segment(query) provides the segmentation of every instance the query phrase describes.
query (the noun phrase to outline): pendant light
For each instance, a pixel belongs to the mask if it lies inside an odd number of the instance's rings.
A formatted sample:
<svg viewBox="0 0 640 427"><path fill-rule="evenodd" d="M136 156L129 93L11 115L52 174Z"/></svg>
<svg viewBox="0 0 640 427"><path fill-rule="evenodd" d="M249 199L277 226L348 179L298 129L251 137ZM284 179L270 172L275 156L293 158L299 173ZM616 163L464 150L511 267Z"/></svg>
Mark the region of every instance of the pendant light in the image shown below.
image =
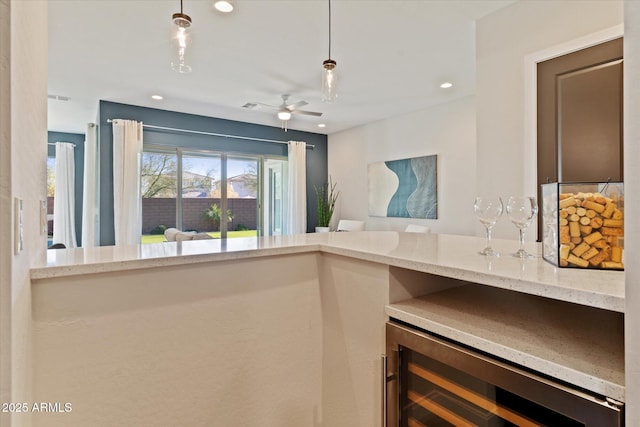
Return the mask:
<svg viewBox="0 0 640 427"><path fill-rule="evenodd" d="M329 49L329 58L323 62L323 68L324 68L322 84L322 100L325 102L330 103L335 101L337 97L337 76L335 70L337 64L336 61L331 59L331 0L328 0L329 12L329 41L328 45Z"/></svg>
<svg viewBox="0 0 640 427"><path fill-rule="evenodd" d="M173 42L175 43L172 61L171 64L172 69L181 73L188 73L192 71L192 69L187 60L187 50L190 40L190 34L189 30L191 26L192 22L191 18L187 15L183 13L183 9L182 0L180 0L180 12L172 14L172 20L176 27L173 37Z"/></svg>

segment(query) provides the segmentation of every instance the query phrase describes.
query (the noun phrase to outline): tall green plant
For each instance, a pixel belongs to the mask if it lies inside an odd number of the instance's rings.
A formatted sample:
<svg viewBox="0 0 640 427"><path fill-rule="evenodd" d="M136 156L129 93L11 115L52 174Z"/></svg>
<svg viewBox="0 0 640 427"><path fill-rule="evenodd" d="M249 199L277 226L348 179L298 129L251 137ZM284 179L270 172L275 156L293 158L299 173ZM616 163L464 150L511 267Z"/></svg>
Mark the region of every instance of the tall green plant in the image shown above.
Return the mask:
<svg viewBox="0 0 640 427"><path fill-rule="evenodd" d="M336 183L332 181L332 177L329 177L329 182L319 187L314 186L316 192L318 227L328 227L330 223L335 208L335 204L339 195L339 191L336 191Z"/></svg>
<svg viewBox="0 0 640 427"><path fill-rule="evenodd" d="M214 202L209 208L204 211L204 217L208 220L213 224L214 231L219 231L220 224L222 212L221 208ZM231 210L227 210L227 221L233 221L233 215Z"/></svg>

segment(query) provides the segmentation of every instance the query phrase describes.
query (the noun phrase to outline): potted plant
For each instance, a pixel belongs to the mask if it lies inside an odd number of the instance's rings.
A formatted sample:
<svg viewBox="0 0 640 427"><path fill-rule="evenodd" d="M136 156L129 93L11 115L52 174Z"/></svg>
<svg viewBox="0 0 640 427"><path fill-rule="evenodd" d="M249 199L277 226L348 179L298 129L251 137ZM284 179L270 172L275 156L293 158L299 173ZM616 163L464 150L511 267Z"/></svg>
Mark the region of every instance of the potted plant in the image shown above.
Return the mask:
<svg viewBox="0 0 640 427"><path fill-rule="evenodd" d="M331 177L329 177L329 182L319 187L314 186L316 192L317 210L317 221L316 232L326 232L330 231L330 224L334 210L336 201L340 192L336 190L336 183L332 181Z"/></svg>
<svg viewBox="0 0 640 427"><path fill-rule="evenodd" d="M205 210L204 215L205 219L209 220L212 223L214 231L219 231L220 224L222 212L221 208L214 202L209 208ZM230 222L234 219L231 210L227 210L226 217L227 215L227 221Z"/></svg>

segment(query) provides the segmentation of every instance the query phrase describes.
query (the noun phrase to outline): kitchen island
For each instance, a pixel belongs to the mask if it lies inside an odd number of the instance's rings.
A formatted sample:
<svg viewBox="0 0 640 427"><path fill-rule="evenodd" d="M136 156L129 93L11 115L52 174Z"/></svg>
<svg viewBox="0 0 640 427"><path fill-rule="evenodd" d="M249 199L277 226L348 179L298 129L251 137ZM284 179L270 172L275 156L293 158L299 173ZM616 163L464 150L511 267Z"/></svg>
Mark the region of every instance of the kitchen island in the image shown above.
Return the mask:
<svg viewBox="0 0 640 427"><path fill-rule="evenodd" d="M384 322L391 317L478 348L489 353L624 402L623 344L621 332L624 307L624 272L559 269L541 259L521 260L506 255L517 248L517 241L495 240L494 247L505 255L491 259L476 254L484 245L484 239L465 236L388 232L357 232L163 243L151 245L48 251L47 265L31 270L35 345L34 394L39 401L72 400L75 410L68 414L35 416L35 425L105 425L116 419L130 425L175 425L374 426L380 424L380 356L384 351ZM606 336L603 352L584 351ZM552 321L556 319L595 319L588 323ZM524 334L519 346L509 334ZM528 250L539 253L538 245L531 243Z"/></svg>

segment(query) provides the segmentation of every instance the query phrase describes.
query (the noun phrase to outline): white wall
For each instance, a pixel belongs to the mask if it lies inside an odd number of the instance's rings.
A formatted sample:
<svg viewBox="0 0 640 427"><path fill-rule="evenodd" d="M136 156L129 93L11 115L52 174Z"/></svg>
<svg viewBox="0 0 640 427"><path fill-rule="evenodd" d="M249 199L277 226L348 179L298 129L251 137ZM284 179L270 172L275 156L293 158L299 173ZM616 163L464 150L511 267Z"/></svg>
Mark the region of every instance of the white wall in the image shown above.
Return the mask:
<svg viewBox="0 0 640 427"><path fill-rule="evenodd" d="M640 219L640 182L640 170L638 166L640 159L640 124L637 119L640 114L640 83L638 79L640 72L640 1L628 0L625 4L625 31L624 54L625 59L624 102L625 113L624 142L624 177L626 198L625 203L625 216L627 220L625 226L625 256L627 260L640 260ZM640 425L640 344L640 310L636 309L640 306L640 265L636 262L626 262L625 269L626 291L625 329L626 391L626 425L631 426Z"/></svg>
<svg viewBox="0 0 640 427"><path fill-rule="evenodd" d="M35 402L70 403L72 411L65 413L38 413L33 416L34 426L52 427L129 426L292 427L317 425L322 418L321 385L322 344L323 336L317 252L296 255L146 269L35 281L33 288Z"/></svg>
<svg viewBox="0 0 640 427"><path fill-rule="evenodd" d="M47 128L47 33L48 17L46 0L29 1L2 1L3 25L2 71L0 75L2 92L1 109L2 125L1 146L2 166L0 174L0 194L2 206L0 213L0 250L3 268L0 272L0 283L2 298L2 351L2 375L0 381L4 402L30 402L32 391L31 361L32 357L31 326L31 302L29 268L45 259L46 236L41 232L39 206L39 201L45 199L46 183L45 175ZM13 224L12 211L14 198L24 199L24 250L18 255L13 255ZM30 425L30 415L13 414L11 426ZM10 51L7 56L5 49L6 23L10 26ZM10 84L10 97L5 97L6 84ZM4 376L6 367L10 367L10 377ZM9 422L8 418L2 417L3 426ZM11 396L5 399L9 389ZM9 11L9 21L5 15Z"/></svg>
<svg viewBox="0 0 640 427"><path fill-rule="evenodd" d="M472 214L471 204L476 194L495 194L504 196L536 193L535 136L527 135L526 116L534 106L525 104L525 57L621 24L623 20L623 3L619 0L589 1L558 1L548 2L523 0L480 19L477 23L477 84L475 102L471 97L418 112L384 120L338 133L329 136L329 172L338 183L341 193L334 221L340 218L364 219L368 230L401 230L409 222L425 223L435 232L459 234L482 234ZM369 217L367 210L367 163L397 159L438 153L439 220L413 220ZM504 218L498 222L494 235L498 237L517 239L515 228ZM527 236L530 241L536 237L532 230Z"/></svg>
<svg viewBox="0 0 640 427"><path fill-rule="evenodd" d="M535 156L535 138L529 138L525 125L527 110L536 106L525 103L525 57L623 23L623 2L616 0L594 1L537 1L523 0L480 19L477 23L477 78L476 82L477 126L477 190L482 193L507 195L512 194L536 195L535 173L537 160ZM501 221L496 226L495 237L514 238L514 227L507 221ZM531 232L528 237L533 240L535 233Z"/></svg>
<svg viewBox="0 0 640 427"><path fill-rule="evenodd" d="M11 101L10 96L11 90L10 67L10 0L0 0L0 242L11 242L11 189L11 164L10 160L11 152ZM11 270L12 257L7 243L0 243L0 402L11 402ZM10 426L10 414L0 412L0 426Z"/></svg>
<svg viewBox="0 0 640 427"><path fill-rule="evenodd" d="M329 173L337 183L340 193L334 221L340 218L365 220L367 230L403 230L408 223L422 224L430 227L433 232L455 234L473 234L475 229L472 206L475 195L475 106L473 97L467 97L446 104L329 135L328 154ZM367 167L368 163L422 156L434 154L438 156L438 220L368 217Z"/></svg>

